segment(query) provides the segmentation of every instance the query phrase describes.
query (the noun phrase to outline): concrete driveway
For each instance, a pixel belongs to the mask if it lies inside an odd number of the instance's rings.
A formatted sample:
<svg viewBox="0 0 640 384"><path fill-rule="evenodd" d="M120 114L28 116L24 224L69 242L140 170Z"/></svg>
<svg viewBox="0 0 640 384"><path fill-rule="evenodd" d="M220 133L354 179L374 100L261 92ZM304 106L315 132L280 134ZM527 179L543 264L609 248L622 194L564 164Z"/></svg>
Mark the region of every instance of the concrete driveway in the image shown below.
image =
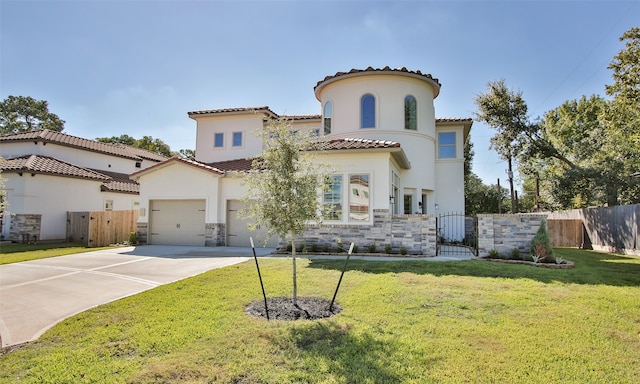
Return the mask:
<svg viewBox="0 0 640 384"><path fill-rule="evenodd" d="M0 343L3 348L34 340L54 325L66 318L91 308L165 284L203 273L210 270L231 265L249 260L253 255L251 248L231 247L195 247L146 245L137 247L124 247L4 265L0 265ZM274 249L257 248L258 257L270 254Z"/></svg>

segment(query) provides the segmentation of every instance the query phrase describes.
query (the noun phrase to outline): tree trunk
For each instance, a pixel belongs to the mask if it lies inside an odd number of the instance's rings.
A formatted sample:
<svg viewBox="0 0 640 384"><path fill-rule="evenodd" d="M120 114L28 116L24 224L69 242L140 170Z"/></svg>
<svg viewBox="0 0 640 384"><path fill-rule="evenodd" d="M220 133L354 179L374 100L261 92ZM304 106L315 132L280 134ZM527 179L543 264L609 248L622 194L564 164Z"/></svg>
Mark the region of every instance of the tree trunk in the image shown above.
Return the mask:
<svg viewBox="0 0 640 384"><path fill-rule="evenodd" d="M292 276L293 274L293 305L297 307L297 280L296 259L296 249L295 236L293 232L291 232L292 255L293 271Z"/></svg>

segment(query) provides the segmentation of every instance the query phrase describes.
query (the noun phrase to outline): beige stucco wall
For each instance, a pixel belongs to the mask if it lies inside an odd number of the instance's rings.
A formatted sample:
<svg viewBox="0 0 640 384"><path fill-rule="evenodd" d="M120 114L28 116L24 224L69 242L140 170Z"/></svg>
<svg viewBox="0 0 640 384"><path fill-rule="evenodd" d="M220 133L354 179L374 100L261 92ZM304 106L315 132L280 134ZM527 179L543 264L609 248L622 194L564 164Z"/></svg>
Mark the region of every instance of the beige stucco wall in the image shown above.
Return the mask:
<svg viewBox="0 0 640 384"><path fill-rule="evenodd" d="M140 188L140 211L138 223L148 223L149 217L149 200L186 199L206 199L206 223L218 223L218 208L220 176L208 171L178 162L173 162L159 170L144 174L139 178Z"/></svg>
<svg viewBox="0 0 640 384"><path fill-rule="evenodd" d="M244 113L246 114L231 115L197 116L197 123L196 146L196 160L200 162L207 163L230 160L241 159L253 156L262 152L262 144L256 135L256 131L262 128L264 115L262 114ZM242 132L243 138L243 145L240 147L233 147L232 137L234 132ZM214 139L215 133L224 133L224 148L214 148Z"/></svg>

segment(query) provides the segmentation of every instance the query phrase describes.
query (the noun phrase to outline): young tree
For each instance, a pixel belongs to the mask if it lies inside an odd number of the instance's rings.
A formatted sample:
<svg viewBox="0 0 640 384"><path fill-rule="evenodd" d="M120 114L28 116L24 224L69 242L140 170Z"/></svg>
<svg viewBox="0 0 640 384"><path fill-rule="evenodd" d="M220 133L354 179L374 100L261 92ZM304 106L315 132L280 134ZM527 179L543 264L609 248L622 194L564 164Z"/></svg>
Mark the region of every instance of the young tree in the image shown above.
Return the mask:
<svg viewBox="0 0 640 384"><path fill-rule="evenodd" d="M47 129L59 132L63 130L65 121L60 119L56 114L49 112L47 101L38 101L30 97L18 96L9 96L0 103L0 134L5 135Z"/></svg>
<svg viewBox="0 0 640 384"><path fill-rule="evenodd" d="M294 132L286 119L268 120L264 128L257 133L263 143L264 149L262 155L253 161L253 169L245 174L244 181L248 188L248 192L244 199L246 208L239 213L254 220L253 229L259 225L267 227L269 235L275 235L289 240L292 247L293 287L293 304L297 307L296 236L304 231L309 221L321 222L323 207L319 200L319 191L327 187L330 172L328 167L315 161L313 152L307 150L313 147L312 132L300 131Z"/></svg>

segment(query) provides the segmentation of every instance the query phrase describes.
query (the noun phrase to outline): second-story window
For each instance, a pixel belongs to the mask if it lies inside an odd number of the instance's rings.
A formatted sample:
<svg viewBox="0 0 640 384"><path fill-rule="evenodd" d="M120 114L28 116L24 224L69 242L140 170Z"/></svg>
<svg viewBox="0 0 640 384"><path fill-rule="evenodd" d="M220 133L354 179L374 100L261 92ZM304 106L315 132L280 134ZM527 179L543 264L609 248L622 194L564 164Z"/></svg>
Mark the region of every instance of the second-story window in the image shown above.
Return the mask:
<svg viewBox="0 0 640 384"><path fill-rule="evenodd" d="M234 132L233 135L232 139L232 143L233 147L241 147L242 145L242 132Z"/></svg>
<svg viewBox="0 0 640 384"><path fill-rule="evenodd" d="M375 97L371 94L365 94L361 99L361 128L375 128Z"/></svg>
<svg viewBox="0 0 640 384"><path fill-rule="evenodd" d="M331 130L332 110L332 103L328 101L325 105L323 113L324 117L324 134L326 135L331 134Z"/></svg>
<svg viewBox="0 0 640 384"><path fill-rule="evenodd" d="M223 148L224 146L224 134L222 133L215 133L214 136L214 148Z"/></svg>
<svg viewBox="0 0 640 384"><path fill-rule="evenodd" d="M455 132L444 132L438 134L438 149L439 153L438 157L441 159L452 158L456 158L456 136Z"/></svg>
<svg viewBox="0 0 640 384"><path fill-rule="evenodd" d="M405 129L413 130L417 130L417 105L415 97L409 95L405 97L404 105L405 107Z"/></svg>

